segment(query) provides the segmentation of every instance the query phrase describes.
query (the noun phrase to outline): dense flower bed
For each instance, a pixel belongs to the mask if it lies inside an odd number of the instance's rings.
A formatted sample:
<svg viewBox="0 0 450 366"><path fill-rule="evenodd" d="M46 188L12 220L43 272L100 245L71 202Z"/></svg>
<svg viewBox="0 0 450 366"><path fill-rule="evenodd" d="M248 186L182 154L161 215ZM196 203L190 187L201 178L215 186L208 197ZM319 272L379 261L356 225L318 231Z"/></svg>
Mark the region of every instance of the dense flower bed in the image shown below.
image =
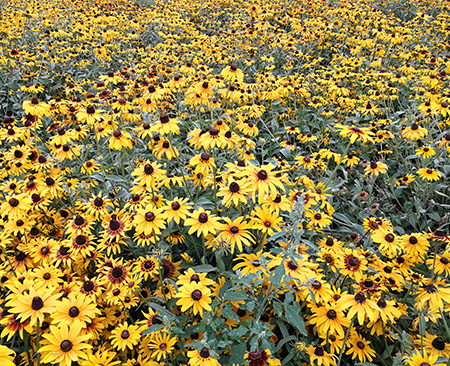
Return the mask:
<svg viewBox="0 0 450 366"><path fill-rule="evenodd" d="M402 365L421 366L450 364L450 334L448 319L450 296L449 176L450 168L450 13L448 1L365 1L279 0L254 2L219 0L192 1L13 0L1 3L0 36L1 183L0 213L1 365L53 365L110 366L179 365L202 366L231 365Z"/></svg>

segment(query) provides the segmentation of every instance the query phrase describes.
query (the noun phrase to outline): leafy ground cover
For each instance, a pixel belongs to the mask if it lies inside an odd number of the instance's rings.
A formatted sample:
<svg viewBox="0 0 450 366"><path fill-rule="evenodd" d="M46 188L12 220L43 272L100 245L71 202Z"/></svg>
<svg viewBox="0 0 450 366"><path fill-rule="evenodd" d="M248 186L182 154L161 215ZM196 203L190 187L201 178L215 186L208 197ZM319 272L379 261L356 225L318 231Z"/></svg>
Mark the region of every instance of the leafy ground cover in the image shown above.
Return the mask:
<svg viewBox="0 0 450 366"><path fill-rule="evenodd" d="M1 365L127 365L179 365L202 366L231 365L399 365L422 366L450 364L449 304L450 300L449 198L450 146L450 14L448 1L242 1L214 0L193 2L182 0L148 1L30 1L1 1L0 29L1 191L0 203Z"/></svg>

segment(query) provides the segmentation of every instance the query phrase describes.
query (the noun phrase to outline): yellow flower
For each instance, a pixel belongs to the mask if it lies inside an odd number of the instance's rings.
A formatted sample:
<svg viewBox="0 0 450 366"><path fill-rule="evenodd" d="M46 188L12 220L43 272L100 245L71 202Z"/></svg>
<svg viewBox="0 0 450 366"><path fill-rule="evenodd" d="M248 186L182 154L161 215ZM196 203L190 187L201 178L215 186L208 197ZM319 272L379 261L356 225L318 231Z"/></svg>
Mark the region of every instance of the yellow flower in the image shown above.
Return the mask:
<svg viewBox="0 0 450 366"><path fill-rule="evenodd" d="M2 345L0 345L0 364L3 366L15 366L14 360L15 358L15 352L7 347Z"/></svg>
<svg viewBox="0 0 450 366"><path fill-rule="evenodd" d="M422 179L426 179L428 181L435 181L439 180L442 175L441 173L432 169L422 168L417 171L417 172Z"/></svg>
<svg viewBox="0 0 450 366"><path fill-rule="evenodd" d="M133 349L138 342L141 337L138 325L128 325L126 321L125 323L121 325L116 327L111 333L110 339L112 339L111 343L113 347L117 347L118 350L126 350L126 348Z"/></svg>
<svg viewBox="0 0 450 366"><path fill-rule="evenodd" d="M212 310L210 305L212 301L211 297L211 292L209 288L200 283L194 281L186 284L180 287L179 291L175 296L180 299L175 303L181 307L181 311L184 312L192 307L194 315L200 314L200 316L203 316L203 310L210 311Z"/></svg>
<svg viewBox="0 0 450 366"><path fill-rule="evenodd" d="M38 352L43 354L42 363L57 363L62 366L69 366L80 358L86 358L85 349L92 348L90 344L83 343L91 337L91 334L80 334L82 327L81 323L74 323L69 329L66 323L62 322L57 326L52 325L50 328L50 334L44 334L43 339L45 337L44 346L39 349Z"/></svg>
<svg viewBox="0 0 450 366"><path fill-rule="evenodd" d="M218 230L218 226L219 222L215 216L211 214L211 211L206 211L201 207L200 209L195 211L191 214L190 218L185 220L185 225L191 227L188 232L189 236L195 232L196 232L198 237L203 234L205 236L209 233L214 233Z"/></svg>

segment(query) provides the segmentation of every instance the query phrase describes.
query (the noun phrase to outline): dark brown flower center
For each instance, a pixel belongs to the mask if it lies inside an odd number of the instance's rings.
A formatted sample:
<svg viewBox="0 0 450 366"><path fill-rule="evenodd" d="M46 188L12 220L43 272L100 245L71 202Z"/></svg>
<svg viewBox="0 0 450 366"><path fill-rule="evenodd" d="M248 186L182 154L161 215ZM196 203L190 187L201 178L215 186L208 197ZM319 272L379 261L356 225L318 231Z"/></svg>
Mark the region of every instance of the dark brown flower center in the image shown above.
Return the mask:
<svg viewBox="0 0 450 366"><path fill-rule="evenodd" d="M209 357L210 356L210 352L209 351L206 347L202 349L199 353L200 357L205 358L205 359Z"/></svg>
<svg viewBox="0 0 450 366"><path fill-rule="evenodd" d="M239 192L240 188L239 184L235 182L232 182L229 186L229 188L230 192L235 193Z"/></svg>
<svg viewBox="0 0 450 366"><path fill-rule="evenodd" d="M173 202L172 201L171 208L176 211L177 210L179 210L181 206L179 202Z"/></svg>
<svg viewBox="0 0 450 366"><path fill-rule="evenodd" d="M72 342L68 340L64 340L60 345L60 347L61 351L65 352L69 352L72 348L73 346Z"/></svg>
<svg viewBox="0 0 450 366"><path fill-rule="evenodd" d="M164 124L169 122L169 120L170 120L168 115L165 114L161 114L160 118L160 122Z"/></svg>
<svg viewBox="0 0 450 366"><path fill-rule="evenodd" d="M316 280L312 282L312 287L317 290L319 290L322 286L322 284L317 280Z"/></svg>
<svg viewBox="0 0 450 366"><path fill-rule="evenodd" d="M77 317L78 316L80 312L78 308L74 306L69 309L69 316L73 318Z"/></svg>
<svg viewBox="0 0 450 366"><path fill-rule="evenodd" d="M366 302L366 296L361 292L357 293L354 297L354 300L359 303L362 304Z"/></svg>
<svg viewBox="0 0 450 366"><path fill-rule="evenodd" d="M196 274L195 274L191 276L191 282L195 282L198 283L200 280L199 276Z"/></svg>
<svg viewBox="0 0 450 366"><path fill-rule="evenodd" d="M86 292L90 292L94 290L95 286L93 282L91 281L86 281L83 285L83 290Z"/></svg>
<svg viewBox="0 0 450 366"><path fill-rule="evenodd" d="M260 170L257 174L258 179L261 180L266 180L268 179L268 175L266 171L264 170Z"/></svg>
<svg viewBox="0 0 450 366"><path fill-rule="evenodd" d="M436 349L440 351L443 351L445 348L446 344L443 338L439 336L435 338L434 338L432 342L432 346Z"/></svg>
<svg viewBox="0 0 450 366"><path fill-rule="evenodd" d="M239 232L239 228L235 226L234 226L230 228L230 232L234 234L237 234Z"/></svg>
<svg viewBox="0 0 450 366"><path fill-rule="evenodd" d="M371 162L370 165L371 169L376 169L378 165L377 164L376 162Z"/></svg>
<svg viewBox="0 0 450 366"><path fill-rule="evenodd" d="M38 311L44 307L44 303L41 297L40 297L37 296L32 299L31 307L34 311Z"/></svg>
<svg viewBox="0 0 450 366"><path fill-rule="evenodd" d="M329 310L326 315L327 315L328 318L332 320L336 319L337 318L337 314L335 310Z"/></svg>
<svg viewBox="0 0 450 366"><path fill-rule="evenodd" d="M201 159L204 161L208 161L210 158L209 154L206 153L202 153L201 155Z"/></svg>
<svg viewBox="0 0 450 366"><path fill-rule="evenodd" d="M359 259L357 257L353 256L352 256L348 259L348 263L351 267L355 267L359 265Z"/></svg>
<svg viewBox="0 0 450 366"><path fill-rule="evenodd" d="M75 219L74 222L76 226L82 226L85 222L85 220L83 219L84 218L78 215Z"/></svg>
<svg viewBox="0 0 450 366"><path fill-rule="evenodd" d="M151 166L153 165L147 164L144 167L144 171L146 175L150 175L154 172L154 168Z"/></svg>
<svg viewBox="0 0 450 366"><path fill-rule="evenodd" d="M205 213L200 213L198 217L198 221L201 223L205 223L208 222L208 215Z"/></svg>
<svg viewBox="0 0 450 366"><path fill-rule="evenodd" d="M363 342L359 341L358 343L357 341L357 347L362 350L363 349L365 348L365 344Z"/></svg>
<svg viewBox="0 0 450 366"><path fill-rule="evenodd" d="M10 206L13 207L17 207L19 204L19 200L18 200L15 198L11 198L10 200L9 198L9 202L8 200Z"/></svg>
<svg viewBox="0 0 450 366"><path fill-rule="evenodd" d="M113 231L117 231L120 227L120 222L118 220L112 219L109 224L109 228Z"/></svg>
<svg viewBox="0 0 450 366"><path fill-rule="evenodd" d="M87 241L86 236L82 235L78 235L75 239L75 243L78 245L82 245L86 244Z"/></svg>
<svg viewBox="0 0 450 366"><path fill-rule="evenodd" d="M194 290L191 294L191 298L195 301L199 301L202 297L202 292L199 290Z"/></svg>
<svg viewBox="0 0 450 366"><path fill-rule="evenodd" d="M383 299L379 299L377 303L378 306L382 309L386 308L387 306L387 302Z"/></svg>
<svg viewBox="0 0 450 366"><path fill-rule="evenodd" d="M103 200L101 197L98 197L94 199L94 202L93 202L96 207L102 207L104 201Z"/></svg>
<svg viewBox="0 0 450 366"><path fill-rule="evenodd" d="M316 347L314 351L314 354L319 357L323 357L324 355L324 350L322 346L320 345Z"/></svg>
<svg viewBox="0 0 450 366"><path fill-rule="evenodd" d="M155 217L154 213L150 212L147 212L145 215L145 220L149 222L150 222L154 221Z"/></svg>
<svg viewBox="0 0 450 366"><path fill-rule="evenodd" d="M393 234L390 233L384 236L386 237L384 238L387 242L391 243L394 242L395 238Z"/></svg>
<svg viewBox="0 0 450 366"><path fill-rule="evenodd" d="M128 330L124 330L123 332L122 330L121 337L123 339L128 339L130 335L129 331Z"/></svg>
<svg viewBox="0 0 450 366"><path fill-rule="evenodd" d="M112 269L111 273L114 278L118 279L122 277L123 273L123 269L120 267L116 267Z"/></svg>

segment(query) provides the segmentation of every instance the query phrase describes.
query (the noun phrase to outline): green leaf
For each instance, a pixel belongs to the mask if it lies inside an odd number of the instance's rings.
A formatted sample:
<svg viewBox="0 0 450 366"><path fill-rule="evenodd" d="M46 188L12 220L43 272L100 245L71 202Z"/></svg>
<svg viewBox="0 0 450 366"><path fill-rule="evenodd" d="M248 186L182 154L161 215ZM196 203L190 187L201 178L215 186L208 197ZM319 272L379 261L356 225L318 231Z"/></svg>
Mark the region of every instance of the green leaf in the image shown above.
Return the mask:
<svg viewBox="0 0 450 366"><path fill-rule="evenodd" d="M162 314L163 315L167 316L168 318L172 320L176 316L169 311L163 307L157 304L149 302L148 305L154 310Z"/></svg>
<svg viewBox="0 0 450 366"><path fill-rule="evenodd" d="M143 335L146 335L153 332L156 332L164 328L164 326L160 324L155 324L151 326L143 332Z"/></svg>
<svg viewBox="0 0 450 366"><path fill-rule="evenodd" d="M279 287L282 279L285 273L285 268L282 262L280 265L279 264L273 273L273 274L271 277L271 282L274 286L274 290L277 290Z"/></svg>
<svg viewBox="0 0 450 366"><path fill-rule="evenodd" d="M282 304L278 302L274 302L273 305L273 307L275 312L278 316L282 316L283 314Z"/></svg>
<svg viewBox="0 0 450 366"><path fill-rule="evenodd" d="M268 238L269 241L275 241L283 237L286 233L283 231L279 232L278 232Z"/></svg>
<svg viewBox="0 0 450 366"><path fill-rule="evenodd" d="M428 213L428 216L433 220L437 222L441 221L440 220L440 215L436 212L431 212L433 213Z"/></svg>
<svg viewBox="0 0 450 366"><path fill-rule="evenodd" d="M228 364L230 365L235 364L239 364L237 365L244 363L244 358L246 351L246 343L242 342L241 343L231 348L231 356Z"/></svg>
<svg viewBox="0 0 450 366"><path fill-rule="evenodd" d="M305 327L305 323L303 319L299 314L300 309L292 305L287 305L285 308L285 314L288 321L290 323L296 327L299 331L302 334L306 336L307 335Z"/></svg>
<svg viewBox="0 0 450 366"><path fill-rule="evenodd" d="M217 270L218 269L210 265L206 264L202 265L200 265L193 267L191 267L194 272L199 273L212 272Z"/></svg>
<svg viewBox="0 0 450 366"><path fill-rule="evenodd" d="M422 312L420 315L419 322L419 334L422 338L423 337L425 336L426 326L426 321L425 317Z"/></svg>
<svg viewBox="0 0 450 366"><path fill-rule="evenodd" d="M288 336L290 337L286 337L281 340L277 345L277 346L274 351L274 352L278 352L284 344L285 344L290 341L294 341L297 340L297 337L293 335Z"/></svg>
<svg viewBox="0 0 450 366"><path fill-rule="evenodd" d="M221 311L222 316L229 318L235 321L240 322L240 320L238 316L232 309L231 304L227 303Z"/></svg>
<svg viewBox="0 0 450 366"><path fill-rule="evenodd" d="M235 302L240 301L248 299L248 295L243 291L239 291L237 292L227 292L224 297L224 300L237 301Z"/></svg>
<svg viewBox="0 0 450 366"><path fill-rule="evenodd" d="M246 334L248 331L248 329L246 327L240 326L238 328L231 330L233 331L228 332L228 335L231 337L237 337L239 338Z"/></svg>

